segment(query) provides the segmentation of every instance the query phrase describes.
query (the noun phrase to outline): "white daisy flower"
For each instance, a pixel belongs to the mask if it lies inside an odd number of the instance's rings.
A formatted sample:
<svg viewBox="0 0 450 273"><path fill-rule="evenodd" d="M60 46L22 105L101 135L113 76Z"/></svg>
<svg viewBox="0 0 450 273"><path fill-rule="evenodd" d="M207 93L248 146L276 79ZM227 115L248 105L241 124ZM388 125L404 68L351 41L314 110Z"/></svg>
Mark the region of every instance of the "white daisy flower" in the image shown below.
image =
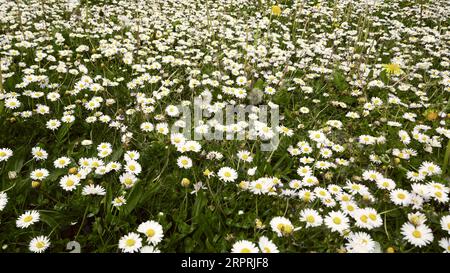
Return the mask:
<svg viewBox="0 0 450 273"><path fill-rule="evenodd" d="M139 235L139 234L132 232L131 232L119 239L119 249L123 250L122 251L122 252L129 253L138 252L142 246L142 240Z"/></svg>
<svg viewBox="0 0 450 273"><path fill-rule="evenodd" d="M45 236L37 236L30 241L29 246L29 250L35 253L41 253L45 251L50 245L50 241L49 237Z"/></svg>
<svg viewBox="0 0 450 273"><path fill-rule="evenodd" d="M163 229L161 225L157 222L153 221L147 221L143 223L141 223L138 227L138 232L142 233L147 236L147 240L150 244L155 245L157 245L162 239L164 235L163 234Z"/></svg>
<svg viewBox="0 0 450 273"><path fill-rule="evenodd" d="M231 251L231 253L258 253L259 251L259 250L255 244L249 241L245 240L239 240L233 244Z"/></svg>

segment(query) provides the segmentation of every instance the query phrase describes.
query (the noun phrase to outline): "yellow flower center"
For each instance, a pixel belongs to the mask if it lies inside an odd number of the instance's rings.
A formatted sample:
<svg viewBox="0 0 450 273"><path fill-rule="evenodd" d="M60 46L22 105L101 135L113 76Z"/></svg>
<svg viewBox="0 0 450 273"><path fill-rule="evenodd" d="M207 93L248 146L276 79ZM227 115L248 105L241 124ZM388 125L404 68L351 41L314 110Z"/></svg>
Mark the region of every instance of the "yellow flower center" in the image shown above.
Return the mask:
<svg viewBox="0 0 450 273"><path fill-rule="evenodd" d="M45 247L45 243L41 241L38 241L35 246L37 247L35 248L41 249L41 248Z"/></svg>
<svg viewBox="0 0 450 273"><path fill-rule="evenodd" d="M29 216L24 217L23 221L26 223L30 222L34 219L33 218L31 215L27 215Z"/></svg>
<svg viewBox="0 0 450 273"><path fill-rule="evenodd" d="M74 185L74 181L70 179L68 181L67 179L66 186L70 186L69 187Z"/></svg>
<svg viewBox="0 0 450 273"><path fill-rule="evenodd" d="M402 200L406 198L405 194L401 193L400 192L397 196L398 198Z"/></svg>
<svg viewBox="0 0 450 273"><path fill-rule="evenodd" d="M126 246L130 247L134 246L136 242L135 241L134 239L127 239L125 243L126 245Z"/></svg>
<svg viewBox="0 0 450 273"><path fill-rule="evenodd" d="M281 223L277 225L277 229L280 230L281 233L285 234L289 234L291 233L293 229L292 230L292 226L285 224Z"/></svg>
<svg viewBox="0 0 450 273"><path fill-rule="evenodd" d="M252 251L248 248L244 248L239 252L244 253L249 253Z"/></svg>
<svg viewBox="0 0 450 273"><path fill-rule="evenodd" d="M334 217L333 219L333 223L337 225L341 224L342 221L341 220L339 217Z"/></svg>
<svg viewBox="0 0 450 273"><path fill-rule="evenodd" d="M411 234L416 238L421 238L422 236L421 232L417 230L416 230Z"/></svg>
<svg viewBox="0 0 450 273"><path fill-rule="evenodd" d="M155 231L153 229L149 228L146 232L146 235L149 237L153 237L155 235Z"/></svg>
<svg viewBox="0 0 450 273"><path fill-rule="evenodd" d="M128 185L132 184L132 179L131 178L127 178L124 180L124 184Z"/></svg>
<svg viewBox="0 0 450 273"><path fill-rule="evenodd" d="M313 216L312 215L308 215L306 218L306 221L309 223L314 223L315 220Z"/></svg>
<svg viewBox="0 0 450 273"><path fill-rule="evenodd" d="M368 216L364 215L363 214L360 218L361 221L365 223L367 223L368 220Z"/></svg>
<svg viewBox="0 0 450 273"><path fill-rule="evenodd" d="M373 214L369 214L369 218L373 221L375 221L377 217L376 216L376 215L372 213Z"/></svg>

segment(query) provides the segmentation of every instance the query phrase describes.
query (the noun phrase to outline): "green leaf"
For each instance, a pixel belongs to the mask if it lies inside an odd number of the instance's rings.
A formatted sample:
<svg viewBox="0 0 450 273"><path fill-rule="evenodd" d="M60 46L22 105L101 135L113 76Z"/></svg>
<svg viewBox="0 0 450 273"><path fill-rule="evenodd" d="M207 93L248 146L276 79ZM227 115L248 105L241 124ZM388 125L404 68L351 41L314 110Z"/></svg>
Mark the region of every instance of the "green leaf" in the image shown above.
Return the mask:
<svg viewBox="0 0 450 273"><path fill-rule="evenodd" d="M336 70L333 74L333 82L336 87L339 91L345 91L348 87L348 85L345 79L345 77L341 72L337 71Z"/></svg>
<svg viewBox="0 0 450 273"><path fill-rule="evenodd" d="M110 161L116 161L122 156L123 152L123 148L121 146L117 148L116 148L112 154L111 153Z"/></svg>
<svg viewBox="0 0 450 273"><path fill-rule="evenodd" d="M66 174L67 171L64 169L57 169L50 173L50 174L46 179L45 181L52 182L56 181L58 178L64 174Z"/></svg>
<svg viewBox="0 0 450 273"><path fill-rule="evenodd" d="M253 88L258 89L263 89L264 81L265 80L259 79L255 82L255 83L253 87Z"/></svg>
<svg viewBox="0 0 450 273"><path fill-rule="evenodd" d="M57 136L56 134L56 139L58 144L61 144L69 131L71 126L71 124L64 123L58 131Z"/></svg>
<svg viewBox="0 0 450 273"><path fill-rule="evenodd" d="M45 223L51 227L52 229L57 227L60 225L61 219L62 218L59 212L55 211L47 210L40 210L40 217L41 221Z"/></svg>

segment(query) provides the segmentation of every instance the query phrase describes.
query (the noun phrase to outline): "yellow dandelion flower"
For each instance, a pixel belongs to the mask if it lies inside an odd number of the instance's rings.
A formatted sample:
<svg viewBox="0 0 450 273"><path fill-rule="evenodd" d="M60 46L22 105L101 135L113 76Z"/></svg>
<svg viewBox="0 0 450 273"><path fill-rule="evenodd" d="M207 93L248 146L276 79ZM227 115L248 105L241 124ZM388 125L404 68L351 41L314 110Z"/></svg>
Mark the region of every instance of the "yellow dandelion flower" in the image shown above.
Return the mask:
<svg viewBox="0 0 450 273"><path fill-rule="evenodd" d="M390 74L397 75L401 74L403 71L401 69L400 65L396 63L390 63L388 64L384 64L383 66L386 72L386 73Z"/></svg>
<svg viewBox="0 0 450 273"><path fill-rule="evenodd" d="M437 119L438 117L438 113L436 111L432 110L428 110L426 113L426 119L429 121L433 121Z"/></svg>

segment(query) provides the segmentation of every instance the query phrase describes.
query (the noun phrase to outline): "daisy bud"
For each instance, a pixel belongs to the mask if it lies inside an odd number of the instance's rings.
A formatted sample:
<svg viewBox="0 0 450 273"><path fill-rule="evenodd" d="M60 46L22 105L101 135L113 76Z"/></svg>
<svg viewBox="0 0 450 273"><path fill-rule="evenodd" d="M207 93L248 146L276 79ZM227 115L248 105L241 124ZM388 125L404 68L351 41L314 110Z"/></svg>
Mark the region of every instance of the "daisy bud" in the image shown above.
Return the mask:
<svg viewBox="0 0 450 273"><path fill-rule="evenodd" d="M395 158L394 160L395 164L400 164L401 160L399 158Z"/></svg>
<svg viewBox="0 0 450 273"><path fill-rule="evenodd" d="M256 228L260 229L263 228L263 224L261 220L260 219L256 219L255 222Z"/></svg>
<svg viewBox="0 0 450 273"><path fill-rule="evenodd" d="M352 180L359 181L360 181L363 179L359 176L354 175L353 177L352 175Z"/></svg>
<svg viewBox="0 0 450 273"><path fill-rule="evenodd" d="M388 247L386 251L388 253L395 253L395 249L392 247Z"/></svg>
<svg viewBox="0 0 450 273"><path fill-rule="evenodd" d="M15 171L9 171L8 174L8 178L11 180L15 179L17 176L17 172Z"/></svg>
<svg viewBox="0 0 450 273"><path fill-rule="evenodd" d="M77 168L75 167L73 167L69 169L69 174L76 174L77 172Z"/></svg>
<svg viewBox="0 0 450 273"><path fill-rule="evenodd" d="M244 190L246 190L248 187L249 183L246 181L242 181L239 183L239 187Z"/></svg>
<svg viewBox="0 0 450 273"><path fill-rule="evenodd" d="M93 142L90 140L83 140L81 143L81 145L86 146L88 146L92 144Z"/></svg>

